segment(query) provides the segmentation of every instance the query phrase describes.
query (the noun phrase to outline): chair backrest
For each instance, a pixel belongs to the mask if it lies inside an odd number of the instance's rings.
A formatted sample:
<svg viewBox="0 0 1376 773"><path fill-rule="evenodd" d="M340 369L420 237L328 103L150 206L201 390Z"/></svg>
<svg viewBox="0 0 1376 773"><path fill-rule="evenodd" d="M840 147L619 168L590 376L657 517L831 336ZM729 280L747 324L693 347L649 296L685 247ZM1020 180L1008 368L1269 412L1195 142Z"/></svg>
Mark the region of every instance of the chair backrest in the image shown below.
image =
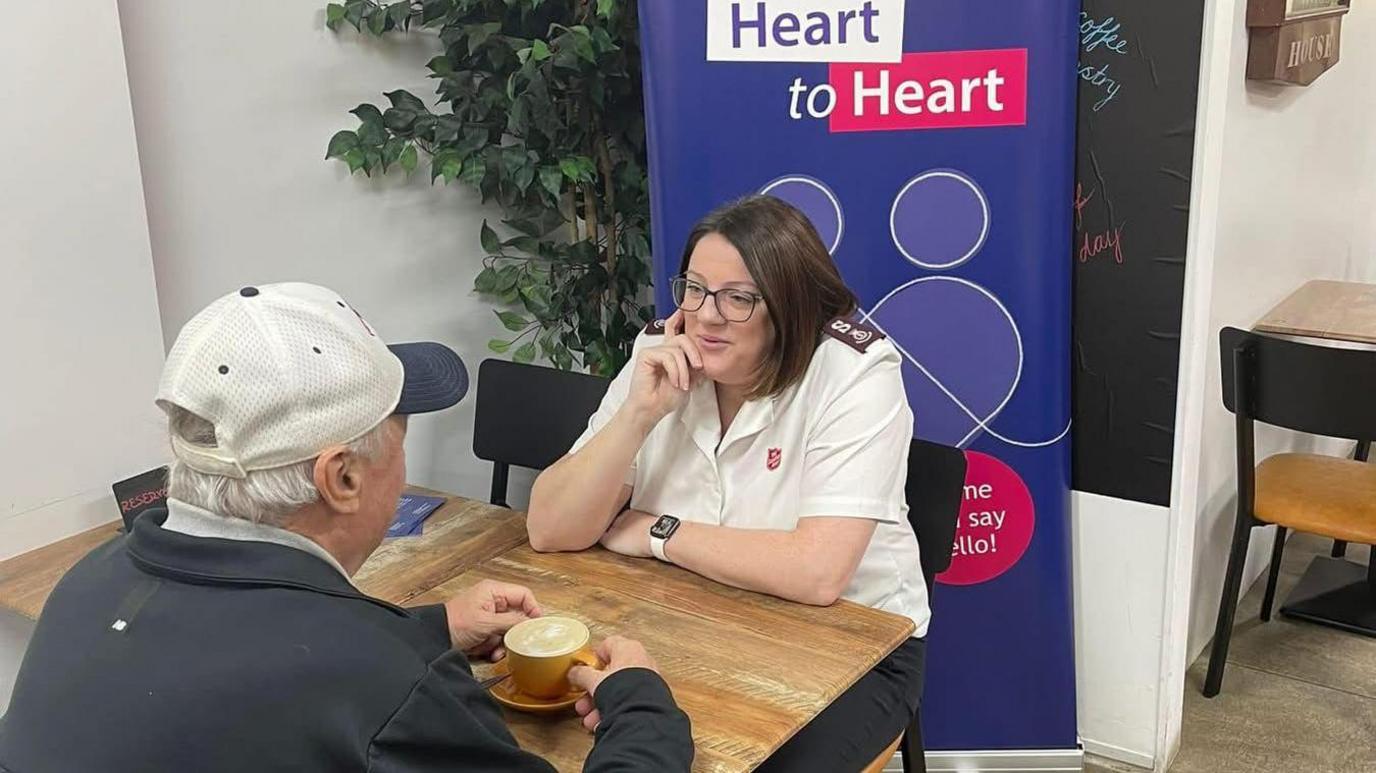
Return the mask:
<svg viewBox="0 0 1376 773"><path fill-rule="evenodd" d="M918 538L922 568L929 596L932 591L935 576L949 568L965 482L967 460L962 450L918 439L911 441L905 490L909 521Z"/></svg>
<svg viewBox="0 0 1376 773"><path fill-rule="evenodd" d="M1376 351L1306 343L1225 327L1220 334L1222 397L1227 409L1246 418L1306 433L1359 440L1376 438Z"/></svg>
<svg viewBox="0 0 1376 773"><path fill-rule="evenodd" d="M492 501L505 505L507 467L511 465L542 470L562 457L586 427L588 419L597 409L610 383L608 379L587 374L488 358L480 366L477 387L473 449L476 457L495 463Z"/></svg>

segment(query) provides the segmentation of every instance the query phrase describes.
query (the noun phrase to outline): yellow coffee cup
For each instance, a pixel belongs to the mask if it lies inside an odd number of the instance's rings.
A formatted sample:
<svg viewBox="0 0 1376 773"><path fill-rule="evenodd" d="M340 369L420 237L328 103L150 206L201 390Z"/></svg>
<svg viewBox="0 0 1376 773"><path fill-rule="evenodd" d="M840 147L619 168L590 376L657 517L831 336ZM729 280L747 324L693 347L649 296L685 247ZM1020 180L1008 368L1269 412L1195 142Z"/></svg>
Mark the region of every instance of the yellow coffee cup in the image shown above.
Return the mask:
<svg viewBox="0 0 1376 773"><path fill-rule="evenodd" d="M562 697L571 690L567 673L574 665L585 665L597 668L601 665L590 645L590 633L586 625L573 618L548 616L524 621L511 628L504 636L507 663L515 689L530 697L550 699Z"/></svg>

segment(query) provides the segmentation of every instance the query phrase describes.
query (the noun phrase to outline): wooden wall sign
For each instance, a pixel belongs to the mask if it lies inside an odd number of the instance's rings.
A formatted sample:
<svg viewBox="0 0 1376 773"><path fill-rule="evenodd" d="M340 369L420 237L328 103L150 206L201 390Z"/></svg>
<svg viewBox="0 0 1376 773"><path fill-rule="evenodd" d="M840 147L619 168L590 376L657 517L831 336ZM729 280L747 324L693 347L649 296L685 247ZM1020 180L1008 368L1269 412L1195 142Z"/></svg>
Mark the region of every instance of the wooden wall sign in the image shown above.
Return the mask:
<svg viewBox="0 0 1376 773"><path fill-rule="evenodd" d="M1348 12L1350 0L1250 0L1247 17L1250 40L1246 78L1284 84L1308 85L1338 62L1342 16Z"/></svg>

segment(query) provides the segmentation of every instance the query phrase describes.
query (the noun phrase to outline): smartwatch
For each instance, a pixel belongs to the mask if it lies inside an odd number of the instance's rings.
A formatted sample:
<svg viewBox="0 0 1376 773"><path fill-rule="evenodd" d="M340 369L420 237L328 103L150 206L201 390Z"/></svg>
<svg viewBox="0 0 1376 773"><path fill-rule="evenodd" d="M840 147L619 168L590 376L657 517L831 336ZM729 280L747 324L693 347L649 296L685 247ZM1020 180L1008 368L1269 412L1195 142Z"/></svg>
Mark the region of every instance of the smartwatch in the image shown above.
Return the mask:
<svg viewBox="0 0 1376 773"><path fill-rule="evenodd" d="M665 543L669 540L679 527L680 523L679 519L671 515L664 514L650 527L650 549L653 555L659 560L672 563L665 554Z"/></svg>

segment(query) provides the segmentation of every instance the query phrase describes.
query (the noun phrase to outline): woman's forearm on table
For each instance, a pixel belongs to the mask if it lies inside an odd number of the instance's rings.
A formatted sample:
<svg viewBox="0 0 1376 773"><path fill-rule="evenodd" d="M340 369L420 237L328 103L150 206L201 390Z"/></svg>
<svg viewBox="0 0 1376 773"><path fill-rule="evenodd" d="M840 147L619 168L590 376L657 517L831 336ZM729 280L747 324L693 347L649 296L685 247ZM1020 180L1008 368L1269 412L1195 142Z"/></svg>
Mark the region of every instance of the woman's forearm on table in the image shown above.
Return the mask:
<svg viewBox="0 0 1376 773"><path fill-rule="evenodd" d="M565 551L585 549L595 544L625 502L625 479L637 453L653 425L628 410L618 412L584 447L543 471L537 478L531 493L527 524L531 545L538 551Z"/></svg>
<svg viewBox="0 0 1376 773"><path fill-rule="evenodd" d="M724 584L777 596L788 600L820 606L833 604L848 586L873 530L873 522L854 519L826 519L832 520L859 521L843 527L857 533L834 542L819 530L802 526L792 531L745 529L684 521L665 547L665 554L674 564ZM862 541L859 532L865 532Z"/></svg>

